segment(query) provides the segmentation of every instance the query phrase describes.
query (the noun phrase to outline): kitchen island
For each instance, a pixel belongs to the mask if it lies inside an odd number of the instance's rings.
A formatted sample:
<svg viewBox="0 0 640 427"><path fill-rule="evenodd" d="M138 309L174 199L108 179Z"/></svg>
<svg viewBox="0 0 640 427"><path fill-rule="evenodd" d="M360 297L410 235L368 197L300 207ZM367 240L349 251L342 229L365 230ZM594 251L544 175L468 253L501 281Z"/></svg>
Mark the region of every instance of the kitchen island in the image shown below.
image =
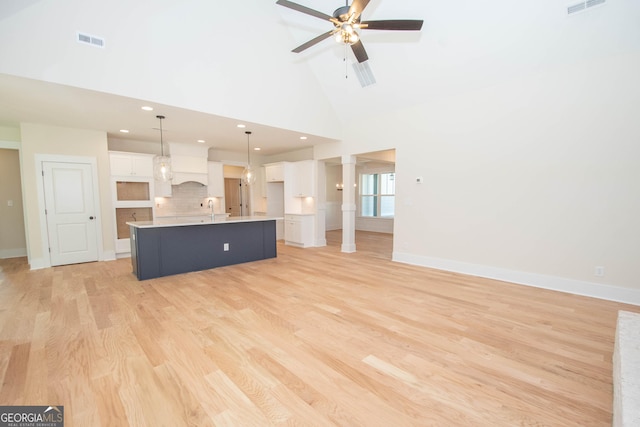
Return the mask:
<svg viewBox="0 0 640 427"><path fill-rule="evenodd" d="M127 222L130 228L131 241L131 259L134 274L141 280L207 269L276 257L276 220L281 218L259 216L216 218L207 217L201 217L156 219L152 221Z"/></svg>

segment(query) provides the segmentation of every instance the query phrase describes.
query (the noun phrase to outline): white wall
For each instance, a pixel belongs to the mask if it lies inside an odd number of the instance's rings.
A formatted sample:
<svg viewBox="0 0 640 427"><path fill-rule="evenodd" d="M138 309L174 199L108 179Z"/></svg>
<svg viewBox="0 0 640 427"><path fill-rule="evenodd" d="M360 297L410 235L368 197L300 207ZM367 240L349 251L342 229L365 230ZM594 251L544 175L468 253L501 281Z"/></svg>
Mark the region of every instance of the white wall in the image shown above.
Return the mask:
<svg viewBox="0 0 640 427"><path fill-rule="evenodd" d="M637 119L640 105L640 87L637 83L640 55L627 55L539 71L498 85L450 97L428 100L421 106L355 123L345 142L316 152L331 158L339 152L356 153L395 142L397 191L394 243L394 258L403 261L500 277L536 285L552 287L557 285L576 292L640 303L640 244L640 167L640 123ZM595 266L605 266L605 277L594 276ZM424 184L414 183L417 176L424 176Z"/></svg>
<svg viewBox="0 0 640 427"><path fill-rule="evenodd" d="M342 165L328 164L327 163L325 171L326 180L325 184L326 188L326 201L325 226L327 231L333 230L342 229L342 198L343 192L336 189L336 183L342 183Z"/></svg>
<svg viewBox="0 0 640 427"><path fill-rule="evenodd" d="M13 141L17 142L21 140L20 131L19 127L17 124L16 127L10 126L0 126L0 141Z"/></svg>
<svg viewBox="0 0 640 427"><path fill-rule="evenodd" d="M313 147L297 150L291 151L275 155L267 156L263 157L263 164L282 162L283 161L293 162L313 159L314 153Z"/></svg>
<svg viewBox="0 0 640 427"><path fill-rule="evenodd" d="M150 0L101 2L90 0L41 0L20 6L10 5L0 13L0 73L15 75L126 96L247 121L291 129L303 129L309 134L339 137L341 129L335 126L337 117L307 64L294 61L290 51L291 35L277 14L280 7L271 1L232 2L191 0L180 1ZM77 30L106 39L104 50L75 42Z"/></svg>
<svg viewBox="0 0 640 427"><path fill-rule="evenodd" d="M49 261L42 244L42 230L40 224L40 214L45 210L38 197L37 180L42 178L38 173L35 156L39 154L92 157L97 160L99 193L102 233L102 252L108 260L115 257L114 238L114 228L112 218L112 210L109 179L110 175L106 133L98 131L75 129L34 124L22 123L21 128L22 168L26 215L28 224L27 237L29 248L29 262L33 268L49 265Z"/></svg>

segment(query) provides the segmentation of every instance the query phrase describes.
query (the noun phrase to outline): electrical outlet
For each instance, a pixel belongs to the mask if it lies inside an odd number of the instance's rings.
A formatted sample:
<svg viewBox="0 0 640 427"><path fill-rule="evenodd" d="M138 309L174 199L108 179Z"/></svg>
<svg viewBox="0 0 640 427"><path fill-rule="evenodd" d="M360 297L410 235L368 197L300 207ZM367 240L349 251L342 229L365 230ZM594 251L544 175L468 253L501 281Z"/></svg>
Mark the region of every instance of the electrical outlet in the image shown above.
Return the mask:
<svg viewBox="0 0 640 427"><path fill-rule="evenodd" d="M223 250L225 251L229 251L229 243L224 243L224 245Z"/></svg>
<svg viewBox="0 0 640 427"><path fill-rule="evenodd" d="M602 266L596 266L595 269L595 276L599 277L603 277L605 274L605 268Z"/></svg>

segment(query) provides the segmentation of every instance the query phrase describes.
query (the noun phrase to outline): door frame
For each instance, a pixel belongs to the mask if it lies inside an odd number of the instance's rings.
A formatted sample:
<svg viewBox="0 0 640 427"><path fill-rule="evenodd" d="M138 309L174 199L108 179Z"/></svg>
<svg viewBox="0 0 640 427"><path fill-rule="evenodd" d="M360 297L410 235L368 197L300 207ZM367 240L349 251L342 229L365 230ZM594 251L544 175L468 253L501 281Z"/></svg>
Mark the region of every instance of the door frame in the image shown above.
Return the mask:
<svg viewBox="0 0 640 427"><path fill-rule="evenodd" d="M100 200L99 183L97 159L94 157L61 155L41 154L35 154L37 193L39 213L40 232L42 248L42 256L40 259L41 263L36 266L32 265L32 269L51 267L51 260L49 250L49 240L47 222L45 212L45 199L43 179L43 162L54 162L69 163L90 164L92 171L92 183L94 211L97 213L96 218L96 224L97 232L96 241L98 253L98 261L105 260L103 248L102 229L102 211L100 208Z"/></svg>
<svg viewBox="0 0 640 427"><path fill-rule="evenodd" d="M254 203L253 196L254 194L252 186L247 186L243 185L241 188L242 193L242 200L244 201L245 196L248 201L249 205L249 211L247 215L252 215L254 211ZM223 167L226 166L230 166L244 168L247 164L246 162L238 161L232 161L222 160L219 162L223 163ZM223 180L226 178L235 178L242 179L241 174L236 175L223 175ZM255 161L253 166L257 168L262 166L256 166L260 163L256 162ZM243 208L241 205L241 216ZM226 208L225 209L225 213L227 213Z"/></svg>
<svg viewBox="0 0 640 427"><path fill-rule="evenodd" d="M30 257L30 242L28 237L29 235L29 225L27 219L27 213L25 192L24 183L24 171L23 162L21 142L16 141L0 140L0 148L7 149L13 149L17 150L18 154L19 162L20 178L20 182L22 201L23 219L25 234L26 250L28 260Z"/></svg>

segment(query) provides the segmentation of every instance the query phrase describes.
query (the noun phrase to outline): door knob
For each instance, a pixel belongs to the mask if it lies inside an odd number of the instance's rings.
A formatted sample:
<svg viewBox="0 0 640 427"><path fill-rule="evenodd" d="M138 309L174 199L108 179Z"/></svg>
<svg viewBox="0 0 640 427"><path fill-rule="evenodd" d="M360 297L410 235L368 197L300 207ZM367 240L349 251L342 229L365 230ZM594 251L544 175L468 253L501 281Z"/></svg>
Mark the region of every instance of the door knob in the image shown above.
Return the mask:
<svg viewBox="0 0 640 427"><path fill-rule="evenodd" d="M90 216L89 219L92 220L94 219L94 216Z"/></svg>

